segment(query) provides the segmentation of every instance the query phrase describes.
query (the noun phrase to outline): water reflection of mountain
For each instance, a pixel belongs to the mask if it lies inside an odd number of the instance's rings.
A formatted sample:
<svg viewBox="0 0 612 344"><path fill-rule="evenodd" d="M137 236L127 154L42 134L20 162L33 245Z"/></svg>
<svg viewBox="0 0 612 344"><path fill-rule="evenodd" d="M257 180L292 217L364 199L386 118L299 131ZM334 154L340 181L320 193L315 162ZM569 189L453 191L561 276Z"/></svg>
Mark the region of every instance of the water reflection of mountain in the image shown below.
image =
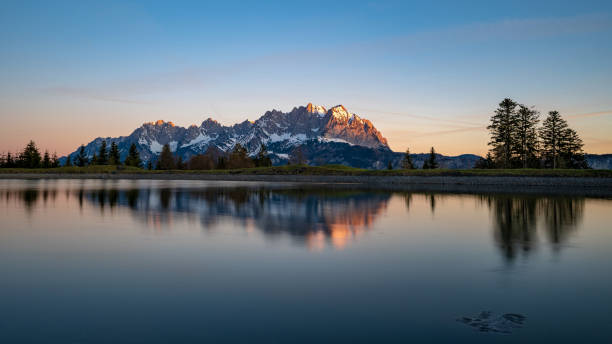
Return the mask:
<svg viewBox="0 0 612 344"><path fill-rule="evenodd" d="M495 239L508 262L514 260L519 254L526 255L536 247L537 241L537 229L540 224L554 249L559 250L568 238L569 234L575 230L582 219L585 202L583 198L558 197L516 196L493 195L480 197L488 206L492 213Z"/></svg>
<svg viewBox="0 0 612 344"><path fill-rule="evenodd" d="M378 194L364 191L318 191L298 189L207 188L198 190L162 188L160 189L138 189L124 190L104 189L79 191L78 195L103 209L108 205L111 209L118 205L131 208L135 216L148 223L152 221L169 222L176 214L198 215L203 227L210 228L222 220L240 221L244 226L253 225L267 235L274 236L287 233L313 248L320 248L328 242L338 248L344 247L349 240L370 228L374 221L385 209L391 194L385 193Z"/></svg>

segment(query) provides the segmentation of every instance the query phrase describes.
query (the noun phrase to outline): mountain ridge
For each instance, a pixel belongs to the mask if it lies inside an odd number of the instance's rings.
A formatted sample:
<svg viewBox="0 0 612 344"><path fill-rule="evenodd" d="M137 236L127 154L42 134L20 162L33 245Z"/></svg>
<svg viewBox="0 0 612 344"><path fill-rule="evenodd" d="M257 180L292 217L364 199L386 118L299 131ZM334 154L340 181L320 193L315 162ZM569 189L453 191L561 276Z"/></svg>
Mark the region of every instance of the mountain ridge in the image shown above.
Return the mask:
<svg viewBox="0 0 612 344"><path fill-rule="evenodd" d="M296 147L313 141L344 143L366 147L371 149L390 150L387 140L370 121L350 112L342 105L337 105L327 109L323 106L310 104L303 106L295 107L287 113L277 110L267 111L255 121L245 121L226 126L209 117L202 122L200 126L194 125L185 128L163 120L144 123L127 136L96 138L85 146L85 153L89 159L96 153L103 139L109 145L114 142L118 145L121 159L125 159L130 145L136 144L143 162L154 161L164 145L168 143L172 152L186 160L195 155L203 153L210 145L229 153L238 142L245 147L250 155L257 154L262 144L275 146L276 152L272 152L277 163L283 163L284 158ZM78 152L78 148L67 156L73 159Z"/></svg>

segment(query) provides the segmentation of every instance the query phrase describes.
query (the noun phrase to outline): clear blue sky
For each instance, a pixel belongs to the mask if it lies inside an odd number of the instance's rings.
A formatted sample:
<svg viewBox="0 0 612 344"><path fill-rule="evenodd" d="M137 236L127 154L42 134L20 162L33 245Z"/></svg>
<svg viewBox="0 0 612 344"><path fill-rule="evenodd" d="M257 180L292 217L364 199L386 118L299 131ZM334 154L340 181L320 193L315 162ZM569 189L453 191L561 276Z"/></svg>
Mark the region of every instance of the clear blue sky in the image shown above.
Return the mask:
<svg viewBox="0 0 612 344"><path fill-rule="evenodd" d="M268 109L288 110L308 102L329 106L343 104L351 111L372 120L397 150L425 151L432 145L445 154L486 152L488 118L501 98L510 97L544 112L557 108L584 138L588 152L612 152L612 1L511 1L367 2L163 1L1 1L0 6L0 120L0 151L19 149L32 137L43 147L65 153L95 137L127 135L144 121L170 120L179 125L199 124L210 115L225 124L259 117Z"/></svg>

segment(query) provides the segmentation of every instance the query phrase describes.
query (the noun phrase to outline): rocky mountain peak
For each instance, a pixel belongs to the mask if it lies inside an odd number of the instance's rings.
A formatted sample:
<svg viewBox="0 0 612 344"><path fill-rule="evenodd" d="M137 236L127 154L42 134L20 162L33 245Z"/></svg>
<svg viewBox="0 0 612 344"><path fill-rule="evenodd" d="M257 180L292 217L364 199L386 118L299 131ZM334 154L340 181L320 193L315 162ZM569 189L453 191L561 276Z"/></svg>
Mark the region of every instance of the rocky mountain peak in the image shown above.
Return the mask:
<svg viewBox="0 0 612 344"><path fill-rule="evenodd" d="M317 114L321 116L324 116L327 112L327 111L324 106L316 105L311 104L313 103L308 103L306 109L306 111L313 114Z"/></svg>
<svg viewBox="0 0 612 344"><path fill-rule="evenodd" d="M343 105L339 105L332 107L329 111L330 115L334 118L338 120L347 120L347 122L351 115Z"/></svg>
<svg viewBox="0 0 612 344"><path fill-rule="evenodd" d="M167 122L161 119L154 122L150 122L144 123L144 125L157 126L157 127L166 126L174 127L175 125L174 123L170 121Z"/></svg>

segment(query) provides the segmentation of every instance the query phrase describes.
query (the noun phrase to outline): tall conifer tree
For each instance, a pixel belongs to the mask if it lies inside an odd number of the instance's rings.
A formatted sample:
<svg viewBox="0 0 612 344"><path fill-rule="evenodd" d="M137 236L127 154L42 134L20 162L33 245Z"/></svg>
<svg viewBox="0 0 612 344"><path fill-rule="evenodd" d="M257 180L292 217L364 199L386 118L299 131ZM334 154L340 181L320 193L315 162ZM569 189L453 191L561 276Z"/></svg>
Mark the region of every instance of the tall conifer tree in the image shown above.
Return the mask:
<svg viewBox="0 0 612 344"><path fill-rule="evenodd" d="M120 158L120 154L116 142L112 142L109 154L109 163L112 165L120 165L121 163Z"/></svg>
<svg viewBox="0 0 612 344"><path fill-rule="evenodd" d="M402 161L402 168L405 169L414 169L414 167L410 154L409 148L407 148L403 158Z"/></svg>
<svg viewBox="0 0 612 344"><path fill-rule="evenodd" d="M544 120L542 128L540 130L540 135L542 142L543 153L546 164L554 169L560 166L560 154L562 150L563 143L562 139L564 134L567 129L567 123L560 115L558 111L550 111L547 118Z"/></svg>
<svg viewBox="0 0 612 344"><path fill-rule="evenodd" d="M431 147L430 153L428 158L427 160L427 164L429 169L435 169L439 167L439 166L436 159L436 155L434 147Z"/></svg>
<svg viewBox="0 0 612 344"><path fill-rule="evenodd" d="M83 167L87 165L88 161L85 151L85 146L83 145L81 145L77 156L75 160L76 160L76 165L80 167Z"/></svg>
<svg viewBox="0 0 612 344"><path fill-rule="evenodd" d="M140 167L141 167L142 163L139 153L135 144L133 143L132 143L129 148L128 157L126 158L125 163L127 166Z"/></svg>
<svg viewBox="0 0 612 344"><path fill-rule="evenodd" d="M107 146L106 140L102 140L102 141L97 158L96 163L99 165L105 165L108 163L108 159Z"/></svg>
<svg viewBox="0 0 612 344"><path fill-rule="evenodd" d="M516 153L520 159L522 168L533 167L537 167L538 138L536 126L539 120L538 117L538 113L535 109L527 107L523 105L519 105L517 121L516 139L517 137Z"/></svg>
<svg viewBox="0 0 612 344"><path fill-rule="evenodd" d="M42 162L42 167L45 168L50 168L51 166L51 158L47 150L45 150L45 151Z"/></svg>
<svg viewBox="0 0 612 344"><path fill-rule="evenodd" d="M162 149L162 151L159 157L158 162L158 168L156 169L164 170L168 170L175 169L176 167L176 163L173 155L168 144L165 144Z"/></svg>
<svg viewBox="0 0 612 344"><path fill-rule="evenodd" d="M42 159L39 151L34 141L31 140L27 145L22 152L19 157L19 165L26 168L37 168L41 167L41 161Z"/></svg>
<svg viewBox="0 0 612 344"><path fill-rule="evenodd" d="M56 168L60 166L60 163L56 152L54 152L51 158L51 166L52 168Z"/></svg>
<svg viewBox="0 0 612 344"><path fill-rule="evenodd" d="M570 128L563 131L560 141L560 156L563 162L563 167L570 168L574 168L581 169L588 168L588 165L584 156L582 149L583 145L583 141L578 135L576 131Z"/></svg>
<svg viewBox="0 0 612 344"><path fill-rule="evenodd" d="M261 167L267 167L272 165L271 159L269 158L265 144L261 143L260 149L255 160L256 166Z"/></svg>
<svg viewBox="0 0 612 344"><path fill-rule="evenodd" d="M511 99L507 98L500 103L498 108L491 118L491 123L487 128L491 134L491 140L488 145L492 146L491 151L494 156L497 163L503 168L510 168L512 163L513 154L516 150L516 132L518 120L518 116L516 111L517 103Z"/></svg>

